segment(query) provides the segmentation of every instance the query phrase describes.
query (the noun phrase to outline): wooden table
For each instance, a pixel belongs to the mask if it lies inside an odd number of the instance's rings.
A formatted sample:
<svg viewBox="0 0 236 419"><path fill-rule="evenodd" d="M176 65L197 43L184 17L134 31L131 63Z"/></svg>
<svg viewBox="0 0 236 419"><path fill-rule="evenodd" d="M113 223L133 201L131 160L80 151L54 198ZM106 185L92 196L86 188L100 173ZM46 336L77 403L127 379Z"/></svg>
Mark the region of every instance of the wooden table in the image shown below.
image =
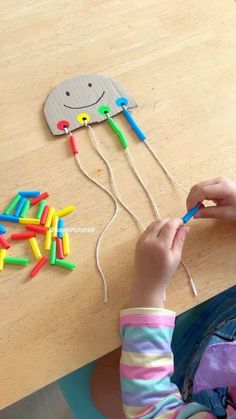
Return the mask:
<svg viewBox="0 0 236 419"><path fill-rule="evenodd" d="M43 104L49 91L64 79L83 73L96 72L108 75L118 80L133 94L139 105L135 116L148 134L150 142L177 179L189 188L196 182L222 174L234 178L236 161L235 87L236 83L236 5L234 1L176 0L98 0L77 1L53 0L10 0L1 4L1 108L0 145L1 211L18 190L29 189L49 190L50 196L49 203L57 208L73 203L78 210L66 219L67 227L96 227L93 233L75 233L71 235L71 260L78 262L78 267L72 274L49 266L31 282L26 279L30 268L6 267L0 276L0 407L2 408L117 347L120 342L117 326L119 310L127 304L132 270L134 246L139 233L134 223L123 209L104 240L101 254L102 264L108 279L110 300L108 305L103 305L102 284L95 265L94 251L98 235L114 208L108 197L85 179L78 170L70 153L66 138L53 138L48 129L43 116ZM191 269L199 290L199 298L193 298L185 272L180 268L168 291L167 306L181 312L235 284L236 258L236 227L231 224L195 220L184 251L184 259ZM185 195L170 184L163 172L119 116L117 120L128 136L132 154L163 216L182 216L185 212ZM147 225L153 220L153 213L141 188L132 173L122 151L107 126L103 124L95 127L102 149L112 165L120 193L125 201ZM80 140L80 156L85 168L105 185L109 186L109 179L104 165L93 150L85 130L76 133ZM28 243L13 245L8 254L30 256L32 268L34 261ZM20 230L20 226L9 226L8 232Z"/></svg>

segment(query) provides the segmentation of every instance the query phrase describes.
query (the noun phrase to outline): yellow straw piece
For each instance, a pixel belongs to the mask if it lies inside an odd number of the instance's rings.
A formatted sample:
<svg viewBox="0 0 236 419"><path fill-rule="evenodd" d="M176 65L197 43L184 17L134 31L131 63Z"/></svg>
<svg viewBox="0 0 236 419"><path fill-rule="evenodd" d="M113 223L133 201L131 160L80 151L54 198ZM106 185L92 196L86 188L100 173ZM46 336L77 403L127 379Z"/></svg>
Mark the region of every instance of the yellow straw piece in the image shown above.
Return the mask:
<svg viewBox="0 0 236 419"><path fill-rule="evenodd" d="M46 228L50 228L52 222L53 216L55 212L55 209L51 207L50 206L46 220L45 225Z"/></svg>
<svg viewBox="0 0 236 419"><path fill-rule="evenodd" d="M66 232L64 233L63 234L63 240L62 238L63 250L64 256L68 256L70 252L69 236L70 235Z"/></svg>
<svg viewBox="0 0 236 419"><path fill-rule="evenodd" d="M46 234L45 243L45 250L50 250L51 244L52 235L52 231L51 230L47 230Z"/></svg>
<svg viewBox="0 0 236 419"><path fill-rule="evenodd" d="M53 238L57 237L57 230L58 220L58 216L54 214L53 216L51 228L52 228L52 236Z"/></svg>
<svg viewBox="0 0 236 419"><path fill-rule="evenodd" d="M40 219L30 218L19 218L19 223L22 224L28 224L39 225L40 223Z"/></svg>
<svg viewBox="0 0 236 419"><path fill-rule="evenodd" d="M55 212L57 213L55 213L58 217L62 217L69 214L75 210L75 208L72 204L71 206L66 207Z"/></svg>
<svg viewBox="0 0 236 419"><path fill-rule="evenodd" d="M36 239L33 237L34 238L30 238L29 241L35 257L38 261L42 256L40 250L37 243Z"/></svg>
<svg viewBox="0 0 236 419"><path fill-rule="evenodd" d="M6 253L6 249L1 249L0 252L0 271L2 271L4 267L4 259L6 255L7 251Z"/></svg>

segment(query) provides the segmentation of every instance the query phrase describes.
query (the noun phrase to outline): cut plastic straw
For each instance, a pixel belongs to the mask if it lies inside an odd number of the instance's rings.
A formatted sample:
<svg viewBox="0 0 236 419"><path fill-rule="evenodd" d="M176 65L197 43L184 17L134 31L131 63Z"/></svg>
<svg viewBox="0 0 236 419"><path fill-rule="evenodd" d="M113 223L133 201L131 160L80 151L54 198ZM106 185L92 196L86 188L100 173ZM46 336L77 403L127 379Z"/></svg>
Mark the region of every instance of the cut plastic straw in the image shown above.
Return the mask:
<svg viewBox="0 0 236 419"><path fill-rule="evenodd" d="M76 268L76 264L73 263L66 260L56 259L55 264L59 266L67 269L74 270Z"/></svg>
<svg viewBox="0 0 236 419"><path fill-rule="evenodd" d="M0 234L5 234L6 232L6 231L5 227L1 224L0 225Z"/></svg>
<svg viewBox="0 0 236 419"><path fill-rule="evenodd" d="M59 218L58 221L58 229L57 236L62 239L63 235L64 225L64 220L61 218Z"/></svg>
<svg viewBox="0 0 236 419"><path fill-rule="evenodd" d="M37 209L36 217L37 219L41 219L42 213L43 215L43 211L46 205L46 201L44 198L39 204L38 211Z"/></svg>
<svg viewBox="0 0 236 419"><path fill-rule="evenodd" d="M59 217L62 217L69 214L75 210L75 207L72 205L71 205L57 211L56 212L55 214Z"/></svg>
<svg viewBox="0 0 236 419"><path fill-rule="evenodd" d="M19 194L23 197L30 198L38 197L40 195L40 191L35 191L31 190L33 191L19 191L18 194Z"/></svg>
<svg viewBox="0 0 236 419"><path fill-rule="evenodd" d="M43 225L45 224L46 220L48 215L49 207L47 204L44 208L40 221L40 224Z"/></svg>
<svg viewBox="0 0 236 419"><path fill-rule="evenodd" d="M45 243L45 250L50 250L51 246L52 232L53 231L49 230L46 232Z"/></svg>
<svg viewBox="0 0 236 419"><path fill-rule="evenodd" d="M64 232L63 235L63 240L62 238L63 244L63 250L64 256L68 256L70 252L69 234L66 232Z"/></svg>
<svg viewBox="0 0 236 419"><path fill-rule="evenodd" d="M56 239L57 249L57 258L59 259L63 259L64 257L62 242L62 238L61 240L58 236Z"/></svg>
<svg viewBox="0 0 236 419"><path fill-rule="evenodd" d="M12 240L23 240L28 239L34 237L35 237L35 233L33 232L28 232L24 233L15 233L10 236Z"/></svg>
<svg viewBox="0 0 236 419"><path fill-rule="evenodd" d="M19 221L19 217L15 217L14 215L0 214L0 219L1 221L12 222L18 223Z"/></svg>
<svg viewBox="0 0 236 419"><path fill-rule="evenodd" d="M39 260L42 256L36 240L34 237L32 238L30 238L29 241L34 255L37 260Z"/></svg>
<svg viewBox="0 0 236 419"><path fill-rule="evenodd" d="M25 204L27 200L25 197L22 197L17 206L15 211L13 215L17 217L19 217L20 216Z"/></svg>
<svg viewBox="0 0 236 419"><path fill-rule="evenodd" d="M50 251L50 257L49 255L50 260L50 264L53 265L55 264L56 256L56 241L52 241Z"/></svg>
<svg viewBox="0 0 236 419"><path fill-rule="evenodd" d="M40 195L32 199L31 200L31 205L34 205L41 201L42 199L46 199L49 195L48 192L45 192Z"/></svg>
<svg viewBox="0 0 236 419"><path fill-rule="evenodd" d="M26 217L29 211L30 207L30 202L27 198L24 205L24 206L21 212L20 217L22 218Z"/></svg>
<svg viewBox="0 0 236 419"><path fill-rule="evenodd" d="M21 199L21 195L17 194L10 202L7 208L5 209L4 213L7 215L9 215L11 212L16 206L20 200Z"/></svg>
<svg viewBox="0 0 236 419"><path fill-rule="evenodd" d="M29 277L33 277L36 276L39 271L40 271L43 266L44 265L46 264L48 260L47 257L43 256L37 263L31 271L29 275L31 276Z"/></svg>
<svg viewBox="0 0 236 419"><path fill-rule="evenodd" d="M0 235L0 246L5 249L11 248L10 247L10 245L7 241L3 235Z"/></svg>
<svg viewBox="0 0 236 419"><path fill-rule="evenodd" d="M14 257L6 256L4 259L4 263L8 264L21 265L28 265L29 263L29 259L27 258L18 257Z"/></svg>
<svg viewBox="0 0 236 419"><path fill-rule="evenodd" d="M7 253L5 249L0 249L0 271L2 271L4 267L5 258L6 254Z"/></svg>
<svg viewBox="0 0 236 419"><path fill-rule="evenodd" d="M191 208L182 218L182 220L184 224L188 222L203 206L202 203L198 203L195 207Z"/></svg>
<svg viewBox="0 0 236 419"><path fill-rule="evenodd" d="M40 224L40 220L35 218L19 218L19 222L20 224L24 224L39 225Z"/></svg>
<svg viewBox="0 0 236 419"><path fill-rule="evenodd" d="M57 237L57 233L58 229L57 230L58 224L58 216L57 216L54 214L52 221L51 227L52 229L52 236L53 238Z"/></svg>
<svg viewBox="0 0 236 419"><path fill-rule="evenodd" d="M51 226L52 221L55 210L54 208L50 207L48 213L47 218L45 223L45 227L50 228Z"/></svg>
<svg viewBox="0 0 236 419"><path fill-rule="evenodd" d="M47 230L47 228L46 227L32 224L27 224L26 227L27 230L32 231L39 234L46 234Z"/></svg>

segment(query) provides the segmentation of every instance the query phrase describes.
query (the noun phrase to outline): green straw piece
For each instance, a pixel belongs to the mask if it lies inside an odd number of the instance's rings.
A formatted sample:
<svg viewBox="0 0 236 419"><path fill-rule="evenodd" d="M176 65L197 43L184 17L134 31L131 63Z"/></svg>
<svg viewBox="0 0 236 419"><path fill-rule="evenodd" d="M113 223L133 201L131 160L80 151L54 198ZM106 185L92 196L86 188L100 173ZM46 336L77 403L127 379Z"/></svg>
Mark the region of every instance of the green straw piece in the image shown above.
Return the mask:
<svg viewBox="0 0 236 419"><path fill-rule="evenodd" d="M4 213L7 215L9 215L13 209L14 209L20 200L21 199L21 195L17 194L11 201L7 208L6 209Z"/></svg>
<svg viewBox="0 0 236 419"><path fill-rule="evenodd" d="M25 218L27 215L30 208L30 201L27 199L24 205L20 215L21 218Z"/></svg>
<svg viewBox="0 0 236 419"><path fill-rule="evenodd" d="M120 141L124 149L128 148L128 143L125 135L123 131L120 130L117 134Z"/></svg>
<svg viewBox="0 0 236 419"><path fill-rule="evenodd" d="M50 253L49 258L51 266L52 265L54 265L56 260L56 241L54 241L56 240L52 241L50 249Z"/></svg>
<svg viewBox="0 0 236 419"><path fill-rule="evenodd" d="M113 131L117 134L119 133L120 129L118 125L115 120L114 120L110 117L108 117L107 120L109 124Z"/></svg>
<svg viewBox="0 0 236 419"><path fill-rule="evenodd" d="M6 256L4 259L4 263L8 264L21 265L27 265L29 264L29 260L28 258L14 257Z"/></svg>
<svg viewBox="0 0 236 419"><path fill-rule="evenodd" d="M42 199L44 200L41 200L36 214L36 219L41 219L42 214L44 209L46 205L46 200Z"/></svg>
<svg viewBox="0 0 236 419"><path fill-rule="evenodd" d="M73 263L65 260L60 259L56 259L55 262L55 264L61 267L66 268L72 270L74 270L76 268L76 264Z"/></svg>

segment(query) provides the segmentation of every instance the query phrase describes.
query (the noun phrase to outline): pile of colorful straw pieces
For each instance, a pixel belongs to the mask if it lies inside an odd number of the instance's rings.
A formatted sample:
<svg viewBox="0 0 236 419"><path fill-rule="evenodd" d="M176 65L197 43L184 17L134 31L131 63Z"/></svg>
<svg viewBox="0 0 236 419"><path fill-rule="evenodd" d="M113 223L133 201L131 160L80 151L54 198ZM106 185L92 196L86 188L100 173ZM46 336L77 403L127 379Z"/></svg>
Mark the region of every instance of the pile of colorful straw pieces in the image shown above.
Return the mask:
<svg viewBox="0 0 236 419"><path fill-rule="evenodd" d="M0 214L0 221L18 223L25 227L25 230L22 232L11 234L10 239L13 241L24 240L28 240L33 252L35 259L38 261L29 274L33 278L48 261L51 265L55 265L72 270L77 266L73 263L64 259L70 253L69 236L65 230L63 217L75 210L74 206L69 206L57 211L53 208L48 206L46 200L49 195L46 191L40 195L40 191L20 191L11 201L3 214ZM29 265L29 259L25 257L13 257L7 255L7 250L12 246L5 237L6 231L4 225L0 224L0 271L2 271L5 264L24 265ZM44 249L49 252L49 256L42 256L36 238L37 234L45 235L45 242ZM35 218L26 218L31 207L38 205Z"/></svg>

